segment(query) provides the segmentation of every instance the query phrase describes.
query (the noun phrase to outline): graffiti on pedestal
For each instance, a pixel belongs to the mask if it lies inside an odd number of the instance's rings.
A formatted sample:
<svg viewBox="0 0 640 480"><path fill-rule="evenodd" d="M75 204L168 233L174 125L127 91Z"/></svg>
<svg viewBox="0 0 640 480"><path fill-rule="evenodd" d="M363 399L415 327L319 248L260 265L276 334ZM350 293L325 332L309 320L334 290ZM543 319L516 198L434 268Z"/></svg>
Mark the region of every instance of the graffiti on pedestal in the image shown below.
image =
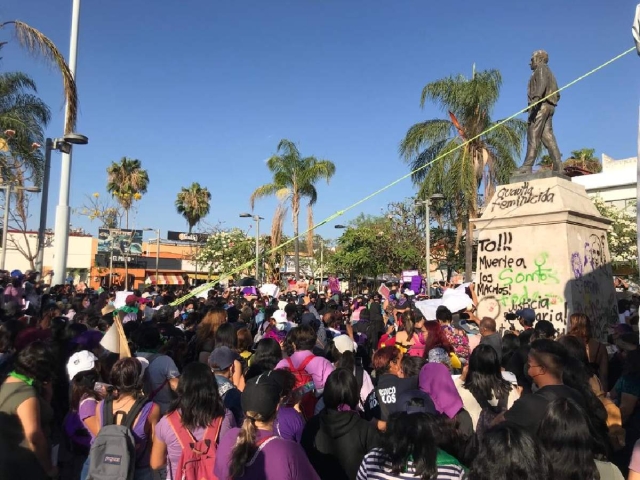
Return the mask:
<svg viewBox="0 0 640 480"><path fill-rule="evenodd" d="M490 211L511 209L515 209L528 204L553 203L555 198L555 193L551 193L551 187L537 190L528 182L524 182L515 188L513 185L499 188L492 199L490 205Z"/></svg>
<svg viewBox="0 0 640 480"><path fill-rule="evenodd" d="M610 326L618 322L617 306L613 284L613 274L611 265L607 257L606 244L606 235L590 234L581 249L572 253L570 257L573 277L573 299L572 312L577 313L585 313L591 320L594 338L603 338L607 336Z"/></svg>
<svg viewBox="0 0 640 480"><path fill-rule="evenodd" d="M497 319L502 315L526 308L534 308L538 320L564 321L565 317L564 299L560 293L562 287L557 269L550 262L548 252L541 250L525 257L513 253L514 233L510 232L498 232L490 238L478 240L478 266L477 293L479 300L478 310L484 315Z"/></svg>

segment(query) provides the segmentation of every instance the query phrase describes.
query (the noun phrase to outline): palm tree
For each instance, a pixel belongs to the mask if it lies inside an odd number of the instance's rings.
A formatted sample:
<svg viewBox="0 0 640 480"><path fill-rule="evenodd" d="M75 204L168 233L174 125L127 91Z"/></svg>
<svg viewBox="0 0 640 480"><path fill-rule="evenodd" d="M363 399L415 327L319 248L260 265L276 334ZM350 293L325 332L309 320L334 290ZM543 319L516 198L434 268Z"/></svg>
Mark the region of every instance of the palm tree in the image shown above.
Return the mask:
<svg viewBox="0 0 640 480"><path fill-rule="evenodd" d="M201 187L199 183L195 182L188 188L182 187L180 192L177 194L177 198L175 204L177 210L186 220L188 224L188 232L192 233L192 228L200 222L202 218L208 214L210 209L211 194L206 187Z"/></svg>
<svg viewBox="0 0 640 480"><path fill-rule="evenodd" d="M0 135L4 136L0 140L0 175L2 179L6 180L14 176L15 170L26 171L37 186L40 182L43 166L43 155L39 146L44 143L44 130L50 119L50 111L47 105L36 95L37 91L35 83L28 75L20 72L0 73Z"/></svg>
<svg viewBox="0 0 640 480"><path fill-rule="evenodd" d="M317 191L315 185L318 181L324 179L328 183L334 174L336 168L333 162L326 160L320 160L313 156L301 157L300 153L295 144L287 139L283 139L278 143L277 154L268 159L267 166L273 176L272 182L258 187L249 198L252 210L257 199L274 195L278 198L280 202L273 221L281 220L287 208L287 202L290 202L294 232L295 260L295 268L296 278L299 278L299 216L302 199L308 199L308 208L312 207L317 201ZM308 219L313 219L311 214L308 210ZM314 225L308 225L309 229ZM307 233L312 234L312 230Z"/></svg>
<svg viewBox="0 0 640 480"><path fill-rule="evenodd" d="M50 64L56 67L62 75L63 79L64 92L68 106L66 113L65 124L65 133L71 133L75 128L77 119L78 105L77 92L74 77L65 61L64 57L51 40L38 30L18 20L14 20L0 23L0 30L13 27L19 44L30 53L40 57ZM8 42L0 42L0 48Z"/></svg>
<svg viewBox="0 0 640 480"><path fill-rule="evenodd" d="M488 199L494 194L496 184L506 182L516 167L516 160L521 154L527 124L521 120L513 119L499 125L491 120L491 114L498 99L502 81L500 73L495 69L472 74L472 78L468 79L461 75L440 79L426 85L422 91L421 108L430 100L447 113L449 118L428 120L414 125L409 129L399 148L400 154L410 165L413 172L412 178L425 194L442 193L447 201L461 203L456 210L466 216L465 273L469 281L472 270L473 240L471 219L477 217L479 206L479 187L484 184L483 198ZM484 134L490 128L494 129Z"/></svg>
<svg viewBox="0 0 640 480"><path fill-rule="evenodd" d="M107 190L122 207L125 210L126 228L129 229L129 213L134 201L139 200L146 193L149 182L148 174L146 170L142 169L140 160L123 157L119 163L113 162L107 169L108 178L107 183Z"/></svg>
<svg viewBox="0 0 640 480"><path fill-rule="evenodd" d="M568 166L575 166L587 170L592 173L598 173L602 171L602 165L599 160L595 155L595 149L584 148L579 150L575 150L571 152L571 157L564 162L565 167Z"/></svg>

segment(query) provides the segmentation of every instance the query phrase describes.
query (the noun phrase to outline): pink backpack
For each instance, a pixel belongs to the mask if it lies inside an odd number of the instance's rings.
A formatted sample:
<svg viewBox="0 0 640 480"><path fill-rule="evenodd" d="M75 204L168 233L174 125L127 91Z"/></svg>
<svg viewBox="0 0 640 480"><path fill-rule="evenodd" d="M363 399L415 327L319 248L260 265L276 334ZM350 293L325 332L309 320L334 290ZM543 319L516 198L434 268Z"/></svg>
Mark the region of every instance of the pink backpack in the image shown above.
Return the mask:
<svg viewBox="0 0 640 480"><path fill-rule="evenodd" d="M190 431L182 425L180 413L174 411L166 417L181 446L182 452L176 471L177 478L184 480L218 480L215 474L213 473L216 456L217 447L216 443L219 435L222 423L224 417L219 417L215 419L213 423L206 428L202 440L196 441Z"/></svg>

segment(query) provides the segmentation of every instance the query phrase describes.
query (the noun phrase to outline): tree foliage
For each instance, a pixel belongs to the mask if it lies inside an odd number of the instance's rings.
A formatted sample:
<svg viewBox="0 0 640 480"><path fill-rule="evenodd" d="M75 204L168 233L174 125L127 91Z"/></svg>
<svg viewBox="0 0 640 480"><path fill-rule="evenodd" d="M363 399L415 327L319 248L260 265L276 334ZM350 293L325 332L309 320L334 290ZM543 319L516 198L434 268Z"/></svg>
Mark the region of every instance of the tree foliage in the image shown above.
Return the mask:
<svg viewBox="0 0 640 480"><path fill-rule="evenodd" d="M400 154L414 172L412 177L415 184L420 186L421 198L426 198L435 193L442 193L456 215L456 224L460 227L466 223L467 236L471 238L472 226L468 219L477 217L479 204L478 190L484 185L484 198L490 198L497 184L505 182L514 170L522 152L526 123L520 120L513 119L499 125L490 118L499 96L502 79L497 69L475 73L470 80L461 75L448 77L427 84L422 91L421 104L423 108L427 102L434 102L449 118L428 120L411 126L400 144ZM468 242L466 254L466 271L469 275L472 270L472 242Z"/></svg>
<svg viewBox="0 0 640 480"><path fill-rule="evenodd" d="M67 104L65 123L66 133L74 132L77 119L78 105L78 100L76 87L74 76L67 65L64 57L50 39L40 31L25 23L17 20L0 23L0 31L5 31L13 27L17 39L20 45L29 53L41 59L58 70L62 74L64 92ZM0 48L8 42L0 42Z"/></svg>
<svg viewBox="0 0 640 480"><path fill-rule="evenodd" d="M312 207L317 201L318 195L316 185L320 180L324 180L328 183L335 173L335 165L330 160L320 160L313 156L302 157L296 145L289 140L284 139L279 142L276 154L268 159L267 166L272 176L272 181L257 188L250 197L251 208L253 209L256 201L261 198L275 196L280 200L273 220L281 225L283 216L289 207L291 208L294 236L296 272L296 277L299 277L299 217L302 200L307 200L308 208ZM312 220L312 212L308 210L308 219ZM311 237L314 232L308 232ZM278 226L274 222L274 227Z"/></svg>
<svg viewBox="0 0 640 480"><path fill-rule="evenodd" d="M631 206L624 209L620 209L607 203L601 197L597 196L593 198L594 203L601 215L612 221L608 235L608 242L612 262L617 263L626 263L637 264L638 259L636 211L635 207Z"/></svg>
<svg viewBox="0 0 640 480"><path fill-rule="evenodd" d="M119 163L113 162L107 169L107 190L117 202L121 205L125 212L125 228L129 229L129 214L134 202L140 200L147 191L149 180L147 171L143 169L140 160L123 157Z"/></svg>
<svg viewBox="0 0 640 480"><path fill-rule="evenodd" d="M191 233L194 226L198 224L202 218L209 214L210 208L211 194L206 187L201 187L198 182L193 182L189 188L182 187L176 198L175 205L178 213L184 217L188 225L188 232Z"/></svg>
<svg viewBox="0 0 640 480"><path fill-rule="evenodd" d="M201 264L211 273L228 274L248 262L255 258L255 239L248 237L246 233L239 229L225 230L219 231L210 235L205 245L200 248L197 259L199 264ZM247 273L251 268L247 268L242 271Z"/></svg>

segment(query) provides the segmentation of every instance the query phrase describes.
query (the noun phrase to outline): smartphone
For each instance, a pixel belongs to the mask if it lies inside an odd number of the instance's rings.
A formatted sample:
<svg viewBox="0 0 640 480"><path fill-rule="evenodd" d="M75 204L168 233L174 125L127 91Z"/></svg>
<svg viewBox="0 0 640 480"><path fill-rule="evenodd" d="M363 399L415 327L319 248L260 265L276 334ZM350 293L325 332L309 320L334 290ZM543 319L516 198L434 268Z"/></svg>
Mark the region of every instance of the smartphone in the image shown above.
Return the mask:
<svg viewBox="0 0 640 480"><path fill-rule="evenodd" d="M96 382L94 385L94 391L101 395L102 397L106 397L108 392L113 389L113 386L109 384L101 382Z"/></svg>

